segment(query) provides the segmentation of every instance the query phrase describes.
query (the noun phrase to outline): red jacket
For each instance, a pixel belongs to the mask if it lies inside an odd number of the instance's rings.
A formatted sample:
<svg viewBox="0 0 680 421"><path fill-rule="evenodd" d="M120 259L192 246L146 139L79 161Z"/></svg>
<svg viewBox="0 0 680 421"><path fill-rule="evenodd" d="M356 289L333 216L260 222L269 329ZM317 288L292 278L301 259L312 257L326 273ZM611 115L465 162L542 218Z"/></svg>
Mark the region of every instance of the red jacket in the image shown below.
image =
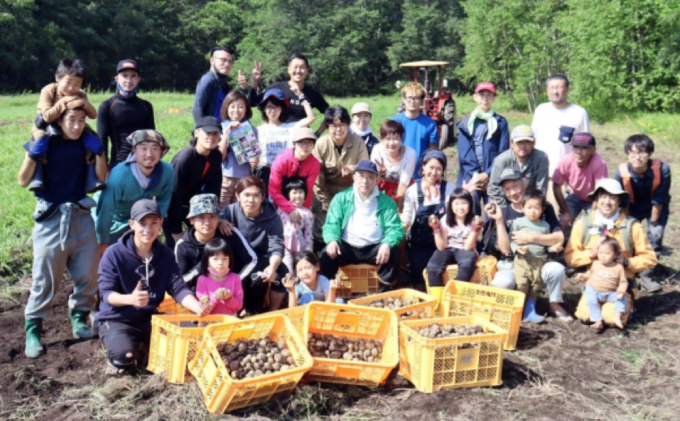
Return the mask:
<svg viewBox="0 0 680 421"><path fill-rule="evenodd" d="M283 187L284 178L290 178L294 176L306 178L307 190L307 195L304 204L306 208L311 209L313 194L313 188L320 171L320 163L311 153L302 163L294 157L293 149L287 149L276 158L272 165L269 182L269 195L272 199L277 207L287 213L291 212L296 208L283 194Z"/></svg>

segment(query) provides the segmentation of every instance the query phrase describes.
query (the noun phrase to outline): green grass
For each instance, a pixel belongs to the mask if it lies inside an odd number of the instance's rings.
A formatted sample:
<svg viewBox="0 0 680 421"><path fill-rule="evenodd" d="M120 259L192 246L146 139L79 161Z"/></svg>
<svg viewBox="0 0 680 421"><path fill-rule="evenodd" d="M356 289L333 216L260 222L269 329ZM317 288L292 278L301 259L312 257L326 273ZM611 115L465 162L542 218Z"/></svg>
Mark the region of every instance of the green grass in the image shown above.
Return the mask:
<svg viewBox="0 0 680 421"><path fill-rule="evenodd" d="M1 223L0 228L0 279L7 281L0 285L0 295L6 295L3 288L30 272L30 238L32 226L32 215L35 199L29 191L19 188L17 181L17 173L24 156L22 145L28 138L38 98L37 94L13 96L0 96L0 169L0 184L3 188L0 192ZM165 158L168 162L176 152L187 146L193 126L191 111L193 94L158 92L150 92L140 95L154 104L157 128L168 140L173 148ZM655 113L624 116L604 124L595 124L592 130L597 138L607 138L620 145L628 135L637 132L649 133L657 142L666 143L671 152L680 144L675 134L680 133L680 120L677 115ZM357 98L327 98L330 104L340 104L349 109L355 102L364 101L371 105L373 113L372 127L375 133L383 121L396 113L396 107L399 97L396 93L388 96L376 96ZM506 97L499 97L494 108L508 119L511 127L521 123L530 123L532 115L512 110ZM459 116L472 111L474 104L471 97L456 98ZM95 93L90 96L91 101L97 106L112 94ZM259 111L255 109L253 123L258 126L262 122ZM680 223L677 215L672 215L670 220ZM674 162L672 171L679 171L678 164ZM323 117L317 116L316 126ZM609 161L611 169L617 163ZM91 126L95 127L95 121L90 121ZM664 160L670 157L660 155Z"/></svg>

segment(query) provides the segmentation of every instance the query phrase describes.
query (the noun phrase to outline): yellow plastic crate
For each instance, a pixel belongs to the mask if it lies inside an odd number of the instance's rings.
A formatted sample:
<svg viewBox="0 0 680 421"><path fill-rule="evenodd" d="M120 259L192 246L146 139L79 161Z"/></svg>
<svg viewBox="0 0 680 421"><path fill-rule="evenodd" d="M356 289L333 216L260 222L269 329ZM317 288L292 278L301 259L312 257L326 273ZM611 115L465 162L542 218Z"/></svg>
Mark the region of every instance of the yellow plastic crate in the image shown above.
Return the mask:
<svg viewBox="0 0 680 421"><path fill-rule="evenodd" d="M452 281L444 288L441 312L443 317L449 317L473 315L481 317L500 327L508 332L505 350L515 350L517 343L525 299L525 294L519 291L509 290L488 286L479 285L458 281Z"/></svg>
<svg viewBox="0 0 680 421"><path fill-rule="evenodd" d="M306 347L306 343L300 336L289 319L281 315L261 316L207 327L195 358L188 366L204 395L207 408L214 415L266 402L276 394L292 391L306 372L312 367L312 358ZM217 345L225 342L232 343L240 339L247 340L268 338L277 341L282 338L296 363L296 368L277 373L239 380L234 380L229 374L217 349Z"/></svg>
<svg viewBox="0 0 680 421"><path fill-rule="evenodd" d="M169 383L182 384L191 380L191 376L187 369L187 364L194 356L203 335L204 328L212 324L221 323L234 318L224 315L212 315L201 317L194 315L153 315L152 320L152 328L149 353L148 370L156 374L167 372L167 379Z"/></svg>
<svg viewBox="0 0 680 421"><path fill-rule="evenodd" d="M190 315L194 314L193 312L175 301L170 295L166 293L165 298L157 308L157 312L170 315Z"/></svg>
<svg viewBox="0 0 680 421"><path fill-rule="evenodd" d="M379 341L382 345L383 352L380 362L360 362L323 358L313 358L314 364L303 380L364 386L374 388L384 383L389 375L398 363L398 323L396 314L389 310L329 303L313 302L308 305L306 316L305 329L306 334L312 333L329 334L340 337L372 339Z"/></svg>
<svg viewBox="0 0 680 421"><path fill-rule="evenodd" d="M426 393L431 393L441 389L466 388L485 386L497 386L502 384L503 345L506 339L506 331L484 319L474 316L463 317L441 318L405 321L400 323L400 363L399 374L414 384L417 390ZM420 336L417 332L420 327L428 326L434 323L458 325L481 325L486 334L446 338L430 339ZM473 344L471 348L464 344Z"/></svg>
<svg viewBox="0 0 680 421"><path fill-rule="evenodd" d="M497 259L492 256L486 256L476 260L476 267L469 282L472 283L482 285L490 285L497 271ZM448 265L442 275L443 286L456 279L458 271L458 265ZM423 275L428 291L430 287L426 268L423 272Z"/></svg>
<svg viewBox="0 0 680 421"><path fill-rule="evenodd" d="M426 313L424 318L430 318L435 317L435 310L437 306L437 299L425 293L412 289L400 289L394 291L382 293L355 299L349 301L349 304L370 307L371 303L391 297L398 298L403 301L408 298L423 300L417 304L412 305L393 310L397 316L399 320L408 320L419 319L418 314L407 316L404 314L413 311Z"/></svg>
<svg viewBox="0 0 680 421"><path fill-rule="evenodd" d="M338 271L340 275L340 283L336 293L336 297L346 299L350 298L355 294L374 294L378 292L380 283L377 272L378 267L374 265L364 264L348 265L340 267Z"/></svg>
<svg viewBox="0 0 680 421"><path fill-rule="evenodd" d="M306 309L308 305L304 305L291 308L268 312L261 315L257 315L253 316L247 318L247 320L259 317L266 317L274 315L282 315L289 318L297 332L303 340L306 340L306 335L304 330L305 314Z"/></svg>

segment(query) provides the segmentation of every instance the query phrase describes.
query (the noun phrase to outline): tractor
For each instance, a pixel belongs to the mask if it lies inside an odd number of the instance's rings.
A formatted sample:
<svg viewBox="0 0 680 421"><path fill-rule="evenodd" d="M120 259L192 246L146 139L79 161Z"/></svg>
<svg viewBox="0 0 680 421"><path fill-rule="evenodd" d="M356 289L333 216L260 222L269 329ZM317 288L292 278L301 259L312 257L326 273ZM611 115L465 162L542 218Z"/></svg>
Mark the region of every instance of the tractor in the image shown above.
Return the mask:
<svg viewBox="0 0 680 421"><path fill-rule="evenodd" d="M441 61L417 61L399 64L401 68L412 69L413 81L419 82L419 73L423 71L423 83L426 93L422 111L430 117L437 123L439 136L439 145L440 149L455 145L457 139L456 120L456 104L452 97L451 92L445 89L447 83L443 77L443 69L450 63ZM432 81L429 77L429 68L437 67L437 72ZM398 111L401 112L404 105L400 102ZM437 91L433 90L435 80L437 84Z"/></svg>

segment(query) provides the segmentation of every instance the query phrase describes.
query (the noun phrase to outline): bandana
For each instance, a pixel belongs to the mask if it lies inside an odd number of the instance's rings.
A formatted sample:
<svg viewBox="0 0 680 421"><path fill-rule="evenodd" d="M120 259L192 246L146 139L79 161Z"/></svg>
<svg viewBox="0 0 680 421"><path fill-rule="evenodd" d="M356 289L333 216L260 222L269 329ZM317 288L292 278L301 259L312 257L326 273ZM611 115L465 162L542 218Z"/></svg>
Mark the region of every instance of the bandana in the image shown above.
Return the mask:
<svg viewBox="0 0 680 421"><path fill-rule="evenodd" d="M125 90L119 83L116 83L117 87L117 88L124 96L129 97L134 95L138 92L139 88L139 83L133 90L129 91Z"/></svg>
<svg viewBox="0 0 680 421"><path fill-rule="evenodd" d="M474 123L476 119L486 121L488 128L487 132L486 141L490 139L497 129L498 124L495 118L493 118L495 112L491 109L485 113L480 110L476 108L472 113L470 118L468 122L468 131L472 137L474 130Z"/></svg>

